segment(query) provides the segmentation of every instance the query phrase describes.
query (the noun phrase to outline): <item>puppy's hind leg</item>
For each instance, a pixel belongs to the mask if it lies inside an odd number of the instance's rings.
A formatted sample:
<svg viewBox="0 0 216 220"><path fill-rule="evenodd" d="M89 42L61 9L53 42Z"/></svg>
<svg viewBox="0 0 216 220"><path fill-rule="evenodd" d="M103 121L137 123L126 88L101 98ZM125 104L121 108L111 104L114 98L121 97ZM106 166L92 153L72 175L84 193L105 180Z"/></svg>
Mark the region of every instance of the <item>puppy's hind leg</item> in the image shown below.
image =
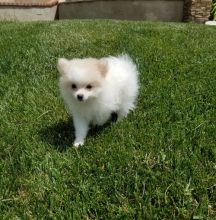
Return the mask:
<svg viewBox="0 0 216 220"><path fill-rule="evenodd" d="M118 118L118 113L114 111L111 113L111 114L110 118L111 122L117 122Z"/></svg>
<svg viewBox="0 0 216 220"><path fill-rule="evenodd" d="M133 110L134 108L134 104L130 102L126 103L120 108L121 109L117 112L118 114L118 121L127 116L129 112Z"/></svg>

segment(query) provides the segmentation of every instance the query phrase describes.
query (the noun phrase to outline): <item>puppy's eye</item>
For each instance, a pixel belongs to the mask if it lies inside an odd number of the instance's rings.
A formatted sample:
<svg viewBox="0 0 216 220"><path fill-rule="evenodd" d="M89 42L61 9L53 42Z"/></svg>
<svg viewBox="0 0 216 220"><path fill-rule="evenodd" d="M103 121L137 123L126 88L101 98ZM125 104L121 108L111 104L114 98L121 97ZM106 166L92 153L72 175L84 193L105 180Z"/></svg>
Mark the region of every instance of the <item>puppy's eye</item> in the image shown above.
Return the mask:
<svg viewBox="0 0 216 220"><path fill-rule="evenodd" d="M90 90L91 88L92 90L92 85L88 84L90 85L87 85L86 88Z"/></svg>
<svg viewBox="0 0 216 220"><path fill-rule="evenodd" d="M77 88L76 84L73 84L71 85L72 89L76 89Z"/></svg>

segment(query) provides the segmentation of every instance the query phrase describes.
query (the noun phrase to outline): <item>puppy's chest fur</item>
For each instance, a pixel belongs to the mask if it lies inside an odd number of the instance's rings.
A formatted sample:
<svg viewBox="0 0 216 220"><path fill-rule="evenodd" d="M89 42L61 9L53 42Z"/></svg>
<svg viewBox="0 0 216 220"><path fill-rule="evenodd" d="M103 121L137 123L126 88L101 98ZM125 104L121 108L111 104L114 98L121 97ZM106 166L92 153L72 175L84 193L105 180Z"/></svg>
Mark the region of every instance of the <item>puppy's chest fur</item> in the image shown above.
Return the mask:
<svg viewBox="0 0 216 220"><path fill-rule="evenodd" d="M96 125L102 125L106 123L110 118L113 111L113 110L106 106L106 104L100 103L81 103L84 104L81 108L77 109L76 113L75 114L74 116L76 117L75 115L78 114L82 117L86 119L89 123L89 124Z"/></svg>

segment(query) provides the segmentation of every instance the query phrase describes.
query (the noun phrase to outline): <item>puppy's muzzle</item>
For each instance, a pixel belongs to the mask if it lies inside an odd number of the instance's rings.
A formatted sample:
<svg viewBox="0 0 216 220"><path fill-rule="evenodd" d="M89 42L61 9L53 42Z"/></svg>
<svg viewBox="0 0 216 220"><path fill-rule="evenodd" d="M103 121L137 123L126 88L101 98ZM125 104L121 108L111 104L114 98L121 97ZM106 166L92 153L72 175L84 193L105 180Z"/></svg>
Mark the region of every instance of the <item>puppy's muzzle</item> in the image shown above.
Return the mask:
<svg viewBox="0 0 216 220"><path fill-rule="evenodd" d="M83 95L79 94L78 93L77 98L79 101L83 101L83 97L84 99Z"/></svg>

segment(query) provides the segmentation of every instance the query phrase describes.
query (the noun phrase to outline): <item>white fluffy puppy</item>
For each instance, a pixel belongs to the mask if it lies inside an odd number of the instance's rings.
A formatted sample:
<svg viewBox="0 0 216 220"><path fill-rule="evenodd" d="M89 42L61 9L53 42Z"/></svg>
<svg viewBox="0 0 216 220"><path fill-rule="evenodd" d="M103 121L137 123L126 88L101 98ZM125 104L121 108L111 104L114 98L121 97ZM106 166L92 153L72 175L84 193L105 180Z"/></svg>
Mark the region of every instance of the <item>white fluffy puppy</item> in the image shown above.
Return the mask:
<svg viewBox="0 0 216 220"><path fill-rule="evenodd" d="M60 76L59 85L61 94L68 108L73 120L75 131L75 137L74 146L78 147L79 145L83 145L88 132L89 126L90 124L97 125L102 125L108 121L113 114L117 116L119 120L126 116L130 110L134 108L136 99L138 94L138 71L131 58L127 55L124 55L116 57L107 57L99 59L91 58L66 60L65 58L59 58L57 66Z"/></svg>

